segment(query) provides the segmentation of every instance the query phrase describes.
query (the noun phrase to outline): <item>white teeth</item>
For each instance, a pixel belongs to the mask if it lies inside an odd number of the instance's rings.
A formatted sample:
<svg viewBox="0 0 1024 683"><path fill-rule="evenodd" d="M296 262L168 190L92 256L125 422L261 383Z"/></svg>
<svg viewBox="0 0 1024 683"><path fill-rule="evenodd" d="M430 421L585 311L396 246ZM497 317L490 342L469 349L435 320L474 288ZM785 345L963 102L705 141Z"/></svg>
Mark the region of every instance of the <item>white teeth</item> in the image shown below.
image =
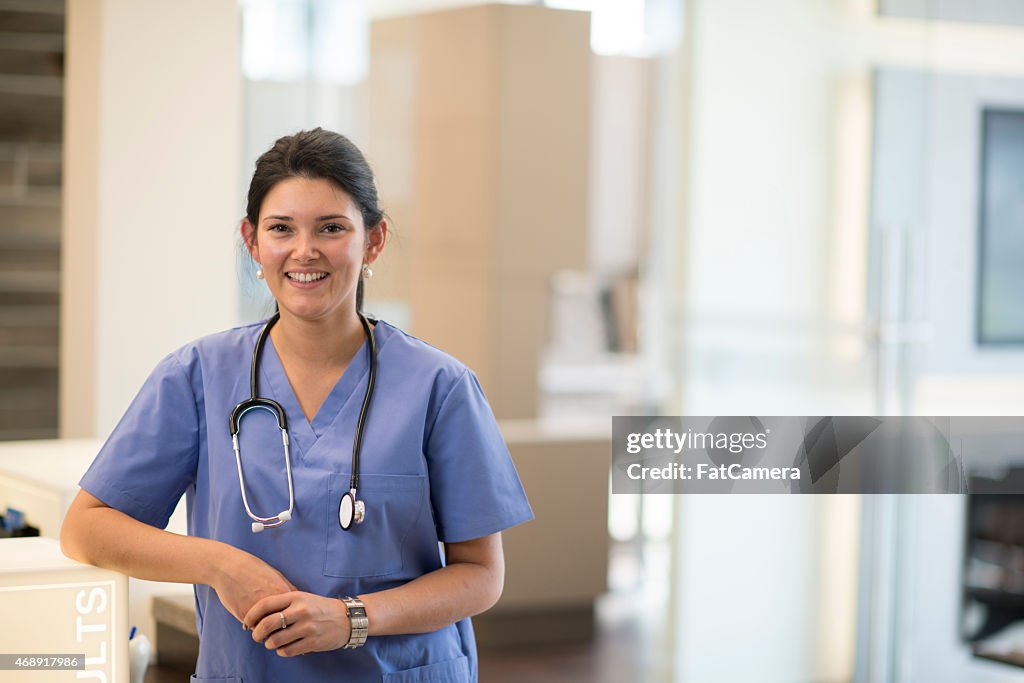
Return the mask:
<svg viewBox="0 0 1024 683"><path fill-rule="evenodd" d="M300 282L311 282L325 278L328 275L322 271L317 273L289 273L287 274L290 279Z"/></svg>

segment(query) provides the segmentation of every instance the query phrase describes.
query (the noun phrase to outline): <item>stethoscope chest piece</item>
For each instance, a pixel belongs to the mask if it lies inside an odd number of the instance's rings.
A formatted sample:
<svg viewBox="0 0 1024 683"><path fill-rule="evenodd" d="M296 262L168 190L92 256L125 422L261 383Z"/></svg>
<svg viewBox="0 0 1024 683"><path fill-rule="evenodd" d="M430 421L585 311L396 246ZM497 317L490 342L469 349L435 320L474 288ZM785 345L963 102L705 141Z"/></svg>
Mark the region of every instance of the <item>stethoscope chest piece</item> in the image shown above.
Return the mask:
<svg viewBox="0 0 1024 683"><path fill-rule="evenodd" d="M356 490L352 489L342 496L339 507L339 524L343 530L350 530L353 524L360 524L364 521L365 513L365 505L363 501L356 499Z"/></svg>

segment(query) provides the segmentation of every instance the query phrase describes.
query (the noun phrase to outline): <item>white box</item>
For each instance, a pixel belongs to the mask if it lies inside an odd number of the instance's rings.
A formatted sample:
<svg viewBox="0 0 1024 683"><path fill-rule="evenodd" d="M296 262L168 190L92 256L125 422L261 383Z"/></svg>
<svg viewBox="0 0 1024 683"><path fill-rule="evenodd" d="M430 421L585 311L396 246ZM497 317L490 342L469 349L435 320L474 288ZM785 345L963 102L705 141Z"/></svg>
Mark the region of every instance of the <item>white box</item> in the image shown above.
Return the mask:
<svg viewBox="0 0 1024 683"><path fill-rule="evenodd" d="M115 572L75 562L62 554L57 541L47 538L0 539L0 642L4 654L78 654L84 657L85 671L35 671L31 674L0 672L0 679L31 677L31 681L66 681L89 680L111 683L128 683L128 620L127 577Z"/></svg>

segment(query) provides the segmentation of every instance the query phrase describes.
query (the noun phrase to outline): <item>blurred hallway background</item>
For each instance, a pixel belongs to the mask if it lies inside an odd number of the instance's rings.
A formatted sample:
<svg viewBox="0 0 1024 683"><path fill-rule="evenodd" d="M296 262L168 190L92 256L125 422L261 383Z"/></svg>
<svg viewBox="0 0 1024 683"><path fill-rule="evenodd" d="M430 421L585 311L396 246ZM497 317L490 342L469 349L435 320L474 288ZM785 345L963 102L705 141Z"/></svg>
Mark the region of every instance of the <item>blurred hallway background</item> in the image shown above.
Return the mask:
<svg viewBox="0 0 1024 683"><path fill-rule="evenodd" d="M241 251L236 228L255 157L281 135L317 125L343 132L367 152L396 231L367 294L367 310L456 355L480 374L538 514L537 522L506 534L510 578L502 604L480 622L483 680L871 683L989 683L1024 680L1019 666L977 657L966 634L995 606L970 601L972 517L966 497L613 496L607 492L611 415L1024 415L1024 45L1024 8L998 0L576 0L497 4L446 0L0 0L0 200L6 212L0 256L0 439L104 438L156 361L181 342L267 314L269 301ZM1012 623L989 644L998 659L1024 662L1024 634ZM993 450L993 467L1024 468L1024 452ZM1018 575L1023 541L1014 535L1007 572ZM1024 587L998 596L1019 616ZM1018 519L1002 511L1000 529Z"/></svg>

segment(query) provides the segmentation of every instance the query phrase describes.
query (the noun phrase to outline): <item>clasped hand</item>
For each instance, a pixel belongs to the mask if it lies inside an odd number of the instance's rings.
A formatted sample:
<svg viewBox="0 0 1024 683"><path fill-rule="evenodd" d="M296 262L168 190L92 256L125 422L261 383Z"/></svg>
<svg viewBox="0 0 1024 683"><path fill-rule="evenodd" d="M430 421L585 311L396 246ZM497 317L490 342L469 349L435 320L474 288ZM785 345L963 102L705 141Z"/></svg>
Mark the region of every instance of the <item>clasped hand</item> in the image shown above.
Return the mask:
<svg viewBox="0 0 1024 683"><path fill-rule="evenodd" d="M253 640L264 644L266 648L276 650L278 655L286 657L341 648L348 642L350 634L350 623L344 605L340 600L299 591L292 591L263 598L250 609L243 619L243 626L252 629Z"/></svg>
<svg viewBox="0 0 1024 683"><path fill-rule="evenodd" d="M251 629L254 640L265 644L268 649L275 649L282 657L340 648L348 642L350 625L344 605L338 600L300 591L278 571L255 555L236 549L232 549L220 564L218 575L211 584L225 608L241 622L243 627Z"/></svg>

